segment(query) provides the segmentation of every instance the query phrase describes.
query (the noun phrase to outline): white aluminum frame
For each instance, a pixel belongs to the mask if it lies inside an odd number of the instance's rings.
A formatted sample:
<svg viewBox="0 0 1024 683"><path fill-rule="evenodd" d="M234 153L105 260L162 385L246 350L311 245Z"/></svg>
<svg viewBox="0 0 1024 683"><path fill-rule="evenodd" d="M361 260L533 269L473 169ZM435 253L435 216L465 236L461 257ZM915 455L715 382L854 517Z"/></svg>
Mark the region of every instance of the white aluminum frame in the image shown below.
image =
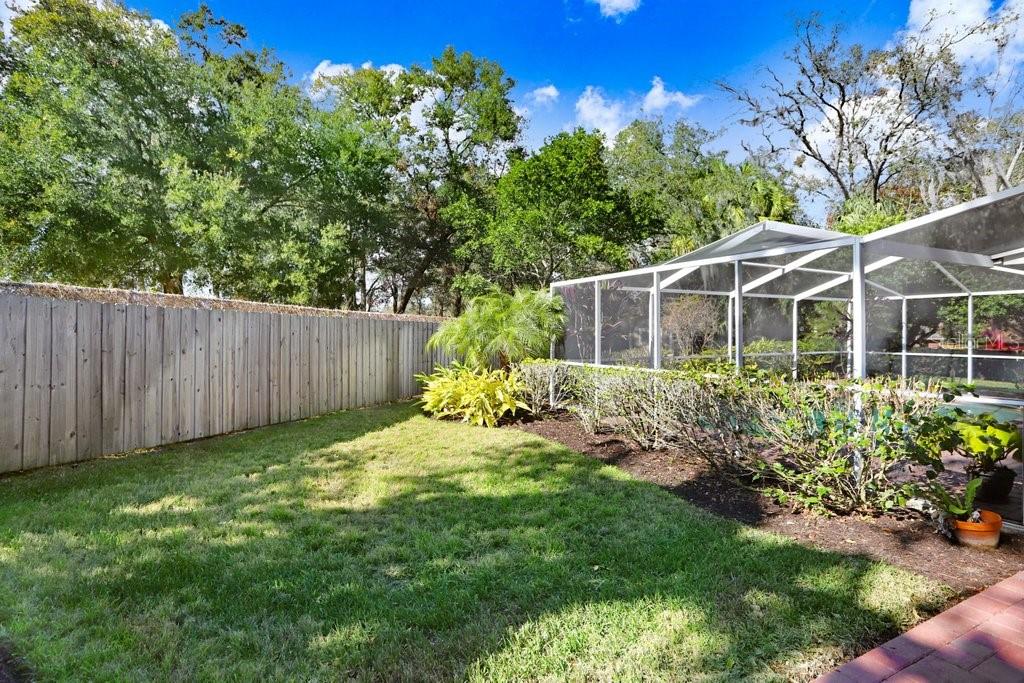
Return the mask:
<svg viewBox="0 0 1024 683"><path fill-rule="evenodd" d="M972 290L946 268L944 264L963 265L1024 276L1024 261L1024 246L987 254L959 251L893 240L956 215L985 208L997 202L1024 195L1024 185L908 221L863 237L765 220L742 231L665 263L619 272L553 282L549 290L554 293L561 287L594 283L594 360L573 362L604 366L601 344L602 327L601 294L607 281L650 274L651 286L622 286L619 290L648 292L648 344L651 370L662 368L661 294L672 293L727 297L726 354L739 370L747 357L791 357L793 379L797 378L801 355L846 355L848 374L854 378L866 378L869 355L900 356L900 376L908 376L908 359L921 356L965 358L968 382L975 380L975 359L1024 360L1023 356L976 353L973 329L976 297L1024 295L1024 286L1018 289ZM927 353L908 350L908 301L966 297L968 306L967 347L964 353ZM791 303L792 348L789 352L744 354L743 303L744 298L790 299ZM810 300L847 301L850 308L850 342L847 351L799 351L799 302ZM950 291L921 294L903 293L876 281L868 276L905 260L930 263L951 283ZM900 348L899 352L867 350L867 300L900 301ZM674 285L705 266L731 264L734 268L732 290L693 289ZM774 294L757 290L793 272L834 275L828 280L795 294ZM814 267L815 262L843 248L851 248L852 263L849 271ZM743 251L742 246L766 231L792 239L787 245ZM970 400L1007 407L1024 408L1024 399L983 396ZM764 268L767 272L745 283L743 276L743 266ZM831 296L829 291L848 283L852 286L850 296ZM762 259L793 255L799 256L785 263L766 263ZM868 286L883 294L869 297Z"/></svg>

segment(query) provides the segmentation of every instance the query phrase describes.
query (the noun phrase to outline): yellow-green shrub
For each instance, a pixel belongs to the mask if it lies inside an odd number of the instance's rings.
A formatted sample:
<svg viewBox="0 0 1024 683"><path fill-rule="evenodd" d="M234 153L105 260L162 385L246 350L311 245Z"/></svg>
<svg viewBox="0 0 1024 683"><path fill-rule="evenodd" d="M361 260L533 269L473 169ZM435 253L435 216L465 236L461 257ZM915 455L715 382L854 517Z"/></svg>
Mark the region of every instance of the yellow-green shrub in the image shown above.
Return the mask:
<svg viewBox="0 0 1024 683"><path fill-rule="evenodd" d="M519 410L528 411L528 406L523 400L525 388L515 371L495 370L476 370L457 363L450 367L438 367L432 375L416 375L424 387L421 401L425 411L438 418L450 418L474 425L494 427L504 415L513 415Z"/></svg>

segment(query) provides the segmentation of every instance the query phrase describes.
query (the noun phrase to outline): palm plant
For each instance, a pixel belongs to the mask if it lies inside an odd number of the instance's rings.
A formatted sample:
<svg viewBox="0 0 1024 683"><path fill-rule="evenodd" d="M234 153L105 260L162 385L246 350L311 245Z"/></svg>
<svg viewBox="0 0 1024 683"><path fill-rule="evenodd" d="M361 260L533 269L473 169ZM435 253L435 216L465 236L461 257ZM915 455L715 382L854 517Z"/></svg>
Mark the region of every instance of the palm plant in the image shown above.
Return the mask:
<svg viewBox="0 0 1024 683"><path fill-rule="evenodd" d="M550 342L564 331L565 316L561 298L543 291L521 289L512 294L496 290L474 298L462 315L443 324L428 342L428 347L443 349L459 357L468 365L479 368L496 366L504 368L528 357L546 356Z"/></svg>

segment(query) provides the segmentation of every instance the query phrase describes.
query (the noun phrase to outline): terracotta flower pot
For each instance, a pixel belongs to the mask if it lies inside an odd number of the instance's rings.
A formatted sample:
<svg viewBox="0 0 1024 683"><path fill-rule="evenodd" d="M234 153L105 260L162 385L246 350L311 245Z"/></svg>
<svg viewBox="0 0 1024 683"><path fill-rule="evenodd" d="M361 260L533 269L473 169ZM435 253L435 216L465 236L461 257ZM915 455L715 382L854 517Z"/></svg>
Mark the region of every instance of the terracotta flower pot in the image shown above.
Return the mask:
<svg viewBox="0 0 1024 683"><path fill-rule="evenodd" d="M986 510L979 510L981 522L973 522L953 520L953 532L958 541L966 546L993 548L998 546L1002 524L1002 518L999 514Z"/></svg>

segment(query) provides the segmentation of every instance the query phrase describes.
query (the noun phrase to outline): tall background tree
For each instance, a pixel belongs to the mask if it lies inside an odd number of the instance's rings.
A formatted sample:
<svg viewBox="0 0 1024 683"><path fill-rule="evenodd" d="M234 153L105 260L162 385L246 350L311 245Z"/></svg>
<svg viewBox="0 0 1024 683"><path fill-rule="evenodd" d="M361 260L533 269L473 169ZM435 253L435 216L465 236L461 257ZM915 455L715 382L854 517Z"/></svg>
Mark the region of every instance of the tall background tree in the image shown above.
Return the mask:
<svg viewBox="0 0 1024 683"><path fill-rule="evenodd" d="M784 185L753 158L730 164L724 152L710 150L716 136L701 127L682 120L675 122L669 129L662 120L637 120L621 131L607 155L613 185L627 192L634 204L657 217L659 231L650 231L646 247L652 260L681 254L762 220L795 221L799 215L796 199Z"/></svg>
<svg viewBox="0 0 1024 683"><path fill-rule="evenodd" d="M13 20L0 99L0 250L9 276L145 288L180 294L187 283L224 294L307 303L340 304L344 287L324 281L347 230L372 215L372 206L383 194L387 157L376 151L355 124L334 113L317 110L296 86L287 84L284 66L269 53L244 49L245 29L213 16L205 6L183 17L178 35L143 15L111 2L99 6L85 0L44 0Z"/></svg>
<svg viewBox="0 0 1024 683"><path fill-rule="evenodd" d="M640 243L657 226L658 218L634 205L626 190L613 187L604 156L605 147L602 135L578 129L571 133L561 133L551 138L532 156L513 162L508 172L499 179L496 190L496 210L483 242L496 278L510 287L521 286L546 287L557 277L573 277L601 268L611 269L628 267L632 259L629 247Z"/></svg>

